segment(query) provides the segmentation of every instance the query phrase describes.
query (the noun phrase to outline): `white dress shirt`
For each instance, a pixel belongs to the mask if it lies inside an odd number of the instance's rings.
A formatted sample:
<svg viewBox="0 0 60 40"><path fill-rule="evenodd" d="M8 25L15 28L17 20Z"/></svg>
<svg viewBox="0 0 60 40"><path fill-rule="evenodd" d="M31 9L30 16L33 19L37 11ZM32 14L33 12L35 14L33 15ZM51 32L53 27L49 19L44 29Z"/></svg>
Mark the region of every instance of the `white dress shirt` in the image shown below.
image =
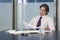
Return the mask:
<svg viewBox="0 0 60 40"><path fill-rule="evenodd" d="M41 22L41 26L39 26L44 28L47 27L47 24L50 29L50 31L54 31L55 29L54 22L52 18L46 15L42 16ZM36 26L38 21L40 17L40 15L38 16L33 18L30 22L30 24L34 26L34 27L38 27Z"/></svg>

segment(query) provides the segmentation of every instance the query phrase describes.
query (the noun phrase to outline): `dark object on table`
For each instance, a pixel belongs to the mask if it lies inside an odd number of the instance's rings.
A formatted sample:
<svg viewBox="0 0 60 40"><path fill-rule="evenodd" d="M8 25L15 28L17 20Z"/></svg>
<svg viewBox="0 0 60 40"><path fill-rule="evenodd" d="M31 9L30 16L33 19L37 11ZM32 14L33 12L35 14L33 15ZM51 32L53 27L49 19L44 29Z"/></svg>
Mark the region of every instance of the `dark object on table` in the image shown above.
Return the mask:
<svg viewBox="0 0 60 40"><path fill-rule="evenodd" d="M24 36L28 36L28 34L27 33L23 33L20 35Z"/></svg>

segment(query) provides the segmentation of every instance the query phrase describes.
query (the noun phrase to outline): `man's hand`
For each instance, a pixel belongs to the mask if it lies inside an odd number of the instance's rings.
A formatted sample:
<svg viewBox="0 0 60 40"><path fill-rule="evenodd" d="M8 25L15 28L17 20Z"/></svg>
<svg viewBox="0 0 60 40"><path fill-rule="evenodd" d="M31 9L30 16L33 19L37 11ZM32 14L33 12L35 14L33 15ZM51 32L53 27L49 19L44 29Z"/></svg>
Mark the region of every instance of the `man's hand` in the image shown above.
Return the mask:
<svg viewBox="0 0 60 40"><path fill-rule="evenodd" d="M43 28L46 30L50 30L49 26L47 24L47 27Z"/></svg>

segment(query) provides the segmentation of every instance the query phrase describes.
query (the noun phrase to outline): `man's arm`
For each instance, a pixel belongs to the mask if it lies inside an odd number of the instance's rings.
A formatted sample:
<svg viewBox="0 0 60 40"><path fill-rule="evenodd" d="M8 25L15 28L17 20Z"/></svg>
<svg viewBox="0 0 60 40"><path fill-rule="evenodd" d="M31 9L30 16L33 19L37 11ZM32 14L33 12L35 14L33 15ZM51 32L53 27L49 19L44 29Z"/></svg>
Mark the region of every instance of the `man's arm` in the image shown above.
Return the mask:
<svg viewBox="0 0 60 40"><path fill-rule="evenodd" d="M43 29L45 30L50 30L49 26L47 25L48 26Z"/></svg>
<svg viewBox="0 0 60 40"><path fill-rule="evenodd" d="M49 19L48 22L47 27L45 27L45 31L46 30L54 31L55 29L54 23L53 19Z"/></svg>

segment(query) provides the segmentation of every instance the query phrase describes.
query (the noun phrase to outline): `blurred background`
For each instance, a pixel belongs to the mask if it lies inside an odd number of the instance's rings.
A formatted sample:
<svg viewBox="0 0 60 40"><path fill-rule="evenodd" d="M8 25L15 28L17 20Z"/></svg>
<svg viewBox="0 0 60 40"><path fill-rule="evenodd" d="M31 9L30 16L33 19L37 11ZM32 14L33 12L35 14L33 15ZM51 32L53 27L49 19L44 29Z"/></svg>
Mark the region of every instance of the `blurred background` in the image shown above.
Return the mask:
<svg viewBox="0 0 60 40"><path fill-rule="evenodd" d="M16 5L15 3L16 8L15 11L16 11L15 16L15 28L19 30L20 30L24 29L24 25L21 23L24 21L26 21L28 24L30 20L34 17L39 15L39 6L42 4L48 4L48 5L50 9L50 11L48 15L54 19L54 21L56 26L56 14L57 14L57 17L58 17L57 20L57 25L59 25L55 27L59 28L57 29L60 30L60 24L59 26L60 23L60 17L59 19L60 15L60 10L59 12L60 8L60 1L58 0L58 2L57 6L58 12L56 13L56 4L56 0L46 0L48 1L44 0L45 1L41 0L15 0ZM12 29L14 27L13 24L13 16L14 18L13 13L13 0L0 0L0 31L8 29Z"/></svg>
<svg viewBox="0 0 60 40"><path fill-rule="evenodd" d="M25 25L24 27L23 21L24 21L28 23L30 22L32 18L38 16L40 13L39 14L40 10L39 8L41 4L47 4L49 7L49 11L48 16L52 17L54 19L55 27L56 25L56 1L52 0L18 0L17 3L17 9L18 7L17 11L18 9L16 16L17 14L17 24L16 22L17 26L16 24L18 30L24 29Z"/></svg>
<svg viewBox="0 0 60 40"><path fill-rule="evenodd" d="M0 0L0 31L8 29L12 29L12 21L13 19L12 20L13 16L13 12L12 8L13 10L12 5L12 0Z"/></svg>

